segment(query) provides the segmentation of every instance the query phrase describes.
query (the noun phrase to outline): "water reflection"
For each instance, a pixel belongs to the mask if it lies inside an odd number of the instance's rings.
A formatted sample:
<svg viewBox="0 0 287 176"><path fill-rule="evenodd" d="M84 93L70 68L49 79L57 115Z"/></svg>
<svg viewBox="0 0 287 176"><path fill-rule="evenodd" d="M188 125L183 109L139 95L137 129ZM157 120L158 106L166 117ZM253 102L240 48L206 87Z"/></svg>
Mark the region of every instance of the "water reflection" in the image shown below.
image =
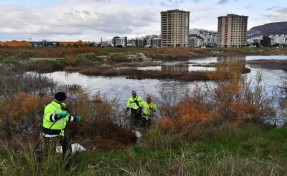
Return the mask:
<svg viewBox="0 0 287 176"><path fill-rule="evenodd" d="M213 71L217 69L214 67L213 67L202 65L198 66L200 65L193 63L180 63L180 65L170 65L170 64L159 66L154 66L138 67L135 69L139 70L143 70L147 71L149 70L162 71L170 73L185 73L195 71Z"/></svg>
<svg viewBox="0 0 287 176"><path fill-rule="evenodd" d="M256 56L246 56L246 59L247 61L252 60L262 60L260 59L265 60L287 60L287 55L270 55L272 56L268 55L270 56L262 55L258 55Z"/></svg>
<svg viewBox="0 0 287 176"><path fill-rule="evenodd" d="M86 76L78 73L56 72L51 73L46 73L41 75L43 75L51 79L52 79L60 85L72 85L74 84L81 85L83 89L87 92L92 96L95 96L99 91L103 95L110 99L118 98L120 103L124 107L126 102L130 96L132 90L136 90L138 94L144 98L149 94L150 95L159 96L159 92L161 92L164 90L169 90L173 88L173 86L177 86L178 90L183 89L191 88L194 83L182 82L171 80L142 79L141 80L127 79L123 77L115 77L111 78L99 76Z"/></svg>
<svg viewBox="0 0 287 176"><path fill-rule="evenodd" d="M76 73L55 72L51 73L42 74L52 79L56 82L63 85L69 85L74 84L81 85L91 96L95 95L99 92L104 95L108 98L118 98L121 105L124 107L127 100L130 96L130 92L135 89L140 96L145 97L149 94L156 96L159 96L161 91L165 89L172 89L173 86L177 86L177 90L193 89L195 84L205 84L205 82L183 82L171 80L141 79L142 80L127 79L123 77L117 77L87 76ZM193 65L202 64L206 64L222 62L239 61L253 60L264 59L276 59L287 60L287 56L234 56L230 57L209 57L201 59L194 60L190 60L187 62L165 62L162 66L150 67L145 68L148 69L160 69L163 71L170 73L186 73L192 71L194 71L196 67ZM277 88L282 83L281 78L287 74L282 70L273 70L251 66L253 65L245 65L250 68L251 72L246 75L248 79L252 80L254 82L256 78L256 74L261 73L262 77L262 82L265 87L267 95L271 97L274 92L278 91ZM277 117L284 121L285 121L285 117L283 117L278 112ZM203 69L215 69L208 67L199 67ZM142 67L138 69L146 69Z"/></svg>
<svg viewBox="0 0 287 176"><path fill-rule="evenodd" d="M162 65L161 68L162 71L168 73L173 74L184 73L188 73L189 71L189 65L187 64L181 64L179 65Z"/></svg>
<svg viewBox="0 0 287 176"><path fill-rule="evenodd" d="M246 59L246 56L218 56L217 58L217 62L220 62L224 63L238 61L243 61L243 63Z"/></svg>

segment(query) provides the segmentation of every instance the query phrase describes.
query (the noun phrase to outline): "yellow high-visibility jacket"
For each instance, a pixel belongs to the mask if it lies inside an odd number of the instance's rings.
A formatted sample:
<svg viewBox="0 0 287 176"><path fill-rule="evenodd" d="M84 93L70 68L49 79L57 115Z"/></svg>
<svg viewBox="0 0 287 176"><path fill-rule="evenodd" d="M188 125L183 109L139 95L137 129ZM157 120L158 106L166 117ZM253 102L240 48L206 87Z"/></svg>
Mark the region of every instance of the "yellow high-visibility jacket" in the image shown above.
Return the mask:
<svg viewBox="0 0 287 176"><path fill-rule="evenodd" d="M131 108L135 110L136 110L144 105L141 104L145 101L139 96L135 96L137 97L130 97L127 102L126 106L127 108Z"/></svg>
<svg viewBox="0 0 287 176"><path fill-rule="evenodd" d="M64 130L68 122L76 120L75 119L73 116L69 115L68 115L65 117L58 120L57 121L56 115L62 112L66 112L66 105L65 103L61 103L56 100L53 100L50 104L46 105L44 110L43 125L42 123L43 129L43 135L46 137L53 137L60 136L58 135L64 136Z"/></svg>
<svg viewBox="0 0 287 176"><path fill-rule="evenodd" d="M145 102L143 104L143 108L144 110L143 111L144 115L151 116L158 110L157 107L157 105L153 102L149 103Z"/></svg>

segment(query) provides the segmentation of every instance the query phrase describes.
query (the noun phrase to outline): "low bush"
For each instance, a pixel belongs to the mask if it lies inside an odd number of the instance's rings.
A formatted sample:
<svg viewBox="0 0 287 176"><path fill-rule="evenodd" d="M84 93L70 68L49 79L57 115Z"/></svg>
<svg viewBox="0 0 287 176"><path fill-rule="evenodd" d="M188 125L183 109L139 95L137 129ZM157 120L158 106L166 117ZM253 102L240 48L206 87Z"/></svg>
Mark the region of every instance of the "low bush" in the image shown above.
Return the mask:
<svg viewBox="0 0 287 176"><path fill-rule="evenodd" d="M68 56L66 59L66 66L73 66L73 67L77 66L81 66L92 65L93 63L92 61L83 56Z"/></svg>

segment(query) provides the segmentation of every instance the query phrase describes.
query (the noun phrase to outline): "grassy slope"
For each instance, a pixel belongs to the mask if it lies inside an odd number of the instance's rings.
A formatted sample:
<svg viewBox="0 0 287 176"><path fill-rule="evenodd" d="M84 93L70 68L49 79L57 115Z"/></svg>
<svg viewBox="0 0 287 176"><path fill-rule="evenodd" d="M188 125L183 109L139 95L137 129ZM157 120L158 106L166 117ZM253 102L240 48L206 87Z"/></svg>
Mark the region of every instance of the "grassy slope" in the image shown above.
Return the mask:
<svg viewBox="0 0 287 176"><path fill-rule="evenodd" d="M167 147L153 147L156 141L150 142L144 141L125 150L117 151L89 151L80 153L76 153L73 157L73 166L68 170L62 169L60 154L59 155L42 164L37 163L31 156L30 152L18 152L12 151L7 155L0 154L1 163L0 170L0 175L17 175L21 172L21 175L79 175L83 176L98 175L287 175L287 165L286 161L287 153L286 149L287 145L286 135L287 133L287 128L267 128L251 124L240 127L236 125L229 125L222 127L206 130L204 135L195 141L185 140L185 142L172 141L166 144Z"/></svg>
<svg viewBox="0 0 287 176"><path fill-rule="evenodd" d="M92 174L103 175L226 175L287 175L287 170L286 160L287 154L287 139L286 141L287 128L282 128L264 129L260 127L252 125L247 127L239 128L235 127L222 130L209 131L201 139L183 144L173 143L165 148L141 147L140 144L124 151L92 152L87 152L76 155L75 161L79 163L78 168L81 175L88 175Z"/></svg>

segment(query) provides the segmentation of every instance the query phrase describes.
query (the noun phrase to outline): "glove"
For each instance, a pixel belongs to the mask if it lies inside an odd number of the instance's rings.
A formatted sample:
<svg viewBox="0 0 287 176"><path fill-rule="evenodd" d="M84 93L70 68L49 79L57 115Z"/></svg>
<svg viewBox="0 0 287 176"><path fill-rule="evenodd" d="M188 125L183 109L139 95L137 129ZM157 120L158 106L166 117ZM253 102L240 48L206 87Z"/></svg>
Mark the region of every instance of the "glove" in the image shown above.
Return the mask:
<svg viewBox="0 0 287 176"><path fill-rule="evenodd" d="M81 121L82 117L80 116L76 116L75 119L76 123L77 122Z"/></svg>
<svg viewBox="0 0 287 176"><path fill-rule="evenodd" d="M149 122L150 118L146 116L144 117L147 122L148 120Z"/></svg>
<svg viewBox="0 0 287 176"><path fill-rule="evenodd" d="M56 115L57 120L58 119L64 118L69 115L67 112L62 112Z"/></svg>

